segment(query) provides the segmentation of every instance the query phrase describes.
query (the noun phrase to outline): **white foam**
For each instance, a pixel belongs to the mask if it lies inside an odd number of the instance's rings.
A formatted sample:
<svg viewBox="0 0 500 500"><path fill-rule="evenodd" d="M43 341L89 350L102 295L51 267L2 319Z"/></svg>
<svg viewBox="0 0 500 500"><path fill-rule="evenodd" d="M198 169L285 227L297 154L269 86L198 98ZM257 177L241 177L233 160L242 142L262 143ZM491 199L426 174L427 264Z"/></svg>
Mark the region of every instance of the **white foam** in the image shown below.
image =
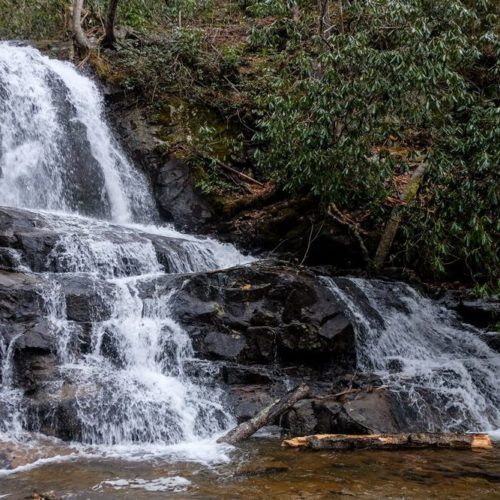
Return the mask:
<svg viewBox="0 0 500 500"><path fill-rule="evenodd" d="M488 434L493 441L500 442L500 429L496 429L496 430L487 431Z"/></svg>
<svg viewBox="0 0 500 500"><path fill-rule="evenodd" d="M148 480L140 478L130 479L120 479L103 481L93 488L95 490L101 490L105 487L109 487L116 490L133 489L140 489L151 492L163 492L168 491L177 492L186 491L191 484L189 480L179 476L172 476L170 477L162 477Z"/></svg>

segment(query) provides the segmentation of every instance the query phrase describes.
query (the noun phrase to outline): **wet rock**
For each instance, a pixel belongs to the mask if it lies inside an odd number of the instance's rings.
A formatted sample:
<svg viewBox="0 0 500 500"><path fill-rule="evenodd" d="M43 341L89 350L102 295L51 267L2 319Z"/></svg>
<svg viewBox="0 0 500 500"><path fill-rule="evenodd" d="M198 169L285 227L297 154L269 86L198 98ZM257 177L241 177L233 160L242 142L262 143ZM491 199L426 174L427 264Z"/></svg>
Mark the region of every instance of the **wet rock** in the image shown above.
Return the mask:
<svg viewBox="0 0 500 500"><path fill-rule="evenodd" d="M219 359L246 364L275 364L283 366L298 364L318 368L346 368L355 366L356 359L353 328L343 311L342 307L319 278L307 272L269 264L255 264L249 266L196 275L188 279L174 299L174 311L178 319L192 335L195 348L199 356L209 359Z"/></svg>
<svg viewBox="0 0 500 500"><path fill-rule="evenodd" d="M114 289L109 283L103 280L99 281L92 277L81 275L68 274L68 275L63 274L55 277L62 287L62 292L64 296L66 311L66 318L71 321L86 323L98 321L105 321L111 317L114 294Z"/></svg>
<svg viewBox="0 0 500 500"><path fill-rule="evenodd" d="M47 383L45 387L40 387L28 400L27 404L28 408L27 413L27 427L29 431L41 432L48 436L53 436L68 441L81 439L81 423L78 417L78 401L76 395L77 388L71 385L55 382L53 383Z"/></svg>
<svg viewBox="0 0 500 500"><path fill-rule="evenodd" d="M392 433L401 431L392 413L391 405L392 401L383 390L371 391L362 391L339 399L317 398L303 400L295 404L291 410L284 415L281 424L291 436L302 436L316 434L355 434Z"/></svg>
<svg viewBox="0 0 500 500"><path fill-rule="evenodd" d="M364 434L368 433L368 429L351 418L344 407L340 402L334 400L310 399L297 403L283 418L281 423L287 433L293 436L301 436L315 434L341 433L350 434Z"/></svg>
<svg viewBox="0 0 500 500"><path fill-rule="evenodd" d="M315 412L314 404L314 400L310 399L305 399L295 404L292 409L285 414L281 422L281 423L288 433L294 436L300 436L311 435L320 432L316 429L318 428L318 423Z"/></svg>
<svg viewBox="0 0 500 500"><path fill-rule="evenodd" d="M272 372L268 367L262 366L244 366L236 364L227 363L222 368L222 378L224 382L229 385L234 385L238 384L242 385L263 384L272 384L277 375L278 374Z"/></svg>
<svg viewBox="0 0 500 500"><path fill-rule="evenodd" d="M131 247L136 249L139 244L146 249L151 245L158 261L166 272L178 272L176 262L191 262L191 249L188 242L181 239L150 234L104 223L81 222L83 228L75 227L75 223L50 214L40 214L27 210L1 207L0 212L0 268L9 271L20 271L22 267L35 272L47 272L64 273L70 271L82 271L89 265L99 268L107 266L106 272L117 275L134 275L141 274L144 262L126 249ZM109 249L111 262L101 262L98 255L93 255L93 245L99 246L100 243ZM70 235L69 242L65 239ZM88 271L95 271L94 267Z"/></svg>
<svg viewBox="0 0 500 500"><path fill-rule="evenodd" d="M461 317L465 321L480 328L486 328L491 327L500 321L500 298L496 296L478 299L468 297L466 292L462 291L446 291L440 300L447 307L455 310Z"/></svg>
<svg viewBox="0 0 500 500"><path fill-rule="evenodd" d="M233 386L229 386L226 391L227 402L229 407L239 423L246 421L253 417L261 410L272 403L276 397L271 390L267 386L257 385L237 385Z"/></svg>
<svg viewBox="0 0 500 500"><path fill-rule="evenodd" d="M458 313L462 316L464 320L480 327L486 327L494 324L500 320L500 299L492 297L488 299L465 300L460 303L457 308Z"/></svg>
<svg viewBox="0 0 500 500"><path fill-rule="evenodd" d="M42 285L42 279L35 275L20 273L15 273L0 271L0 318L4 326L6 321L14 324L21 325L27 322L33 322L40 318L42 314L42 303L38 288Z"/></svg>
<svg viewBox="0 0 500 500"><path fill-rule="evenodd" d="M177 160L169 160L159 169L155 186L156 197L160 212L165 220L174 222L177 226L185 228L194 229L200 228L210 220L213 216L213 210L209 204L197 191L190 167L186 164Z"/></svg>
<svg viewBox="0 0 500 500"><path fill-rule="evenodd" d="M395 404L395 400L391 398L390 393L384 390L375 390L373 391L364 391L351 395L347 395L347 400L343 405L346 413L350 419L370 433L394 433L402 431L394 414Z"/></svg>
<svg viewBox="0 0 500 500"><path fill-rule="evenodd" d="M500 332L483 332L480 336L483 341L492 349L497 352L500 353Z"/></svg>
<svg viewBox="0 0 500 500"><path fill-rule="evenodd" d="M246 345L245 339L237 332L231 335L215 332L208 332L204 338L204 347L207 353L210 357L228 359L238 359Z"/></svg>

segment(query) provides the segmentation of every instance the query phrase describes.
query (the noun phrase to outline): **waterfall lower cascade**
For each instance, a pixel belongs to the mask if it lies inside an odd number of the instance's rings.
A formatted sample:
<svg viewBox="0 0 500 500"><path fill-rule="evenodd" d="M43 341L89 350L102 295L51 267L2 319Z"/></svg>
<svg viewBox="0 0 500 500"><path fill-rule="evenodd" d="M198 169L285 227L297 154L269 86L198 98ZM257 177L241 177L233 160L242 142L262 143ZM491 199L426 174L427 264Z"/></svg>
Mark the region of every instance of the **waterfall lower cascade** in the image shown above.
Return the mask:
<svg viewBox="0 0 500 500"><path fill-rule="evenodd" d="M396 407L400 409L399 419L406 428L418 431L494 431L500 428L500 356L483 341L478 330L459 321L452 312L434 301L424 297L411 287L403 283L351 278L324 278L327 285L335 296L344 304L355 327L359 372L376 373L397 401Z"/></svg>
<svg viewBox="0 0 500 500"><path fill-rule="evenodd" d="M77 405L78 433L82 443L95 447L175 446L181 443L199 443L231 425L233 419L223 408L219 391L209 378L193 380L186 372L186 366L193 362L193 351L189 337L172 318L169 301L179 283L166 279L172 275L234 266L250 261L232 246L179 233L171 227L155 227L156 209L145 178L128 160L104 120L102 98L95 84L68 63L50 59L33 48L7 43L0 43L0 206L20 208L42 235L51 235L52 247L45 256L32 263L19 263L18 271L37 278L42 284L38 289L39 299L45 312L45 326L57 340L58 378L46 381L51 386L47 392L60 399L65 397ZM22 404L22 395L13 382L12 363L19 335L13 336L2 328L0 334L1 385L0 392L0 438L25 440L27 421L35 432L52 423L38 422ZM63 289L91 290L93 303L88 317L75 321L68 312Z"/></svg>

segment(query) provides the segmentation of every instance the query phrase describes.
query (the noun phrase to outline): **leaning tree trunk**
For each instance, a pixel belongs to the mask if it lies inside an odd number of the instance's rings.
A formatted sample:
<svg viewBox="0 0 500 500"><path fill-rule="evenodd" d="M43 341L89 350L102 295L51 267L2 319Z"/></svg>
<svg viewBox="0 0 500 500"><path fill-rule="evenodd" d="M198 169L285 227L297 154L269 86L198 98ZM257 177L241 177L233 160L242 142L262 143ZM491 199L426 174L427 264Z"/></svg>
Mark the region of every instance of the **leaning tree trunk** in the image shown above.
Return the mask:
<svg viewBox="0 0 500 500"><path fill-rule="evenodd" d="M81 23L81 16L83 5L83 0L73 0L73 14L72 25L75 38L78 46L83 49L88 50L92 47L88 40L83 30Z"/></svg>
<svg viewBox="0 0 500 500"><path fill-rule="evenodd" d="M109 0L108 7L106 23L105 28L105 36L103 41L103 45L107 47L113 47L116 41L114 31L114 27L117 9L118 4L118 0Z"/></svg>
<svg viewBox="0 0 500 500"><path fill-rule="evenodd" d="M289 409L298 401L305 398L309 395L310 391L309 387L305 384L301 384L286 394L279 400L260 411L255 417L239 425L217 440L217 442L222 443L235 444L249 437L262 427L273 422L276 418Z"/></svg>
<svg viewBox="0 0 500 500"><path fill-rule="evenodd" d="M401 207L395 206L392 211L391 215L382 235L373 261L374 268L377 270L382 268L389 254L393 242L401 222L402 216L402 212ZM416 196L423 176L426 168L426 164L422 162L413 173L400 200L404 203L407 203L413 200Z"/></svg>

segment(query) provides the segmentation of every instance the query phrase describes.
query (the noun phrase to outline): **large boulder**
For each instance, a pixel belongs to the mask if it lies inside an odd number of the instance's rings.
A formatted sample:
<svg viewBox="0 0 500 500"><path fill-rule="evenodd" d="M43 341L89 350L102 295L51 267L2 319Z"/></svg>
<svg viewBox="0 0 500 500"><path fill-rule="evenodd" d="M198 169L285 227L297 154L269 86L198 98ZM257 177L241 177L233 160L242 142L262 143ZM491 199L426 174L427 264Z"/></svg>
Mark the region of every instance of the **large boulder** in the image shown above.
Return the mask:
<svg viewBox="0 0 500 500"><path fill-rule="evenodd" d="M173 309L177 318L191 335L198 355L206 359L233 361L242 364L266 364L311 366L319 370L337 369L341 371L354 368L356 361L354 330L342 306L319 278L308 272L278 265L266 264L253 265L208 273L197 274L189 278L175 296Z"/></svg>
<svg viewBox="0 0 500 500"><path fill-rule="evenodd" d="M393 401L389 393L381 388L376 390L362 390L343 397L327 397L307 399L297 402L284 416L281 423L287 433L293 436L302 436L316 434L357 434L390 433L400 432L401 428L394 413Z"/></svg>

